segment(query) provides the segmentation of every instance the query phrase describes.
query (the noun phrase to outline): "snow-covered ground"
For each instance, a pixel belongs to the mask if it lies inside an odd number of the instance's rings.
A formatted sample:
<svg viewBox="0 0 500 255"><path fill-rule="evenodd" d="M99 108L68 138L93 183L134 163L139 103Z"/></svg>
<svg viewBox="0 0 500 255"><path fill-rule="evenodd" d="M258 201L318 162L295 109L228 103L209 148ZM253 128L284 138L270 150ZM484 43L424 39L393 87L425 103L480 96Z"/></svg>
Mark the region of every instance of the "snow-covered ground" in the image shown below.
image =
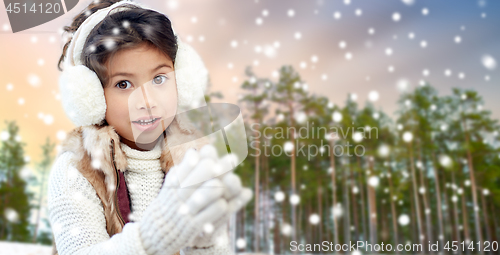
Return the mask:
<svg viewBox="0 0 500 255"><path fill-rule="evenodd" d="M36 244L22 243L10 242L0 241L0 255L50 255L52 250L52 246L40 245Z"/></svg>

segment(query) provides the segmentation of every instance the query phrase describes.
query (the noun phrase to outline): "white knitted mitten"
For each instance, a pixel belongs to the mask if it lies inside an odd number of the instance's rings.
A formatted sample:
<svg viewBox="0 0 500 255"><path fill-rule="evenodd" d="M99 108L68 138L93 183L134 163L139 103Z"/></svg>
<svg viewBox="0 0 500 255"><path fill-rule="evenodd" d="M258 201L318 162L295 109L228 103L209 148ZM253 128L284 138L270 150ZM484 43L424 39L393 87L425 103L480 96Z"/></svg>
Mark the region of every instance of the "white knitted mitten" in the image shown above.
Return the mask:
<svg viewBox="0 0 500 255"><path fill-rule="evenodd" d="M203 227L204 231L197 236L193 241L191 245L193 249L208 249L211 247L221 249L228 246L227 240L228 240L226 228L232 214L239 210L251 200L252 196L252 191L248 188L242 188L241 179L231 171L224 174L215 178L221 180L224 186L223 191L223 196L226 200L228 205L228 209L225 214L214 222L207 222ZM216 171L231 169L234 158L232 155L228 155L215 162ZM201 149L200 154L202 158L217 158L217 154L214 147L207 145Z"/></svg>
<svg viewBox="0 0 500 255"><path fill-rule="evenodd" d="M189 182L198 179L199 176L205 175L207 171L212 171L211 167L205 167L206 161L201 160L198 153L193 149L188 151L179 165L173 167L168 173L158 196L153 200L144 213L140 225L140 236L144 247L148 254L172 254L191 243L195 237L199 235L203 230L203 226L207 223L213 224L215 221L227 214L228 205L223 196L222 182L216 178L205 181L199 184L181 188L180 184L185 181Z"/></svg>

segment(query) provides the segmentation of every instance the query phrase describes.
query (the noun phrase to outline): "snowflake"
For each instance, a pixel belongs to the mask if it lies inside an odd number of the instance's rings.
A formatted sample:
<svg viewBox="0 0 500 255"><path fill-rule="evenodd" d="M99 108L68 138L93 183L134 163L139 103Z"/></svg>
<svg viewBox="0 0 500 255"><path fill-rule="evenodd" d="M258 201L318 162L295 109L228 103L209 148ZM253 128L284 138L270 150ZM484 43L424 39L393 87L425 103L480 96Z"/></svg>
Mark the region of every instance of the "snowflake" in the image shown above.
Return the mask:
<svg viewBox="0 0 500 255"><path fill-rule="evenodd" d="M409 224L410 222L410 217L408 215L404 214L403 214L399 216L398 221L401 226L405 226Z"/></svg>
<svg viewBox="0 0 500 255"><path fill-rule="evenodd" d="M104 44L107 50L111 50L116 46L116 42L113 39L109 38L110 39L106 39L104 42Z"/></svg>
<svg viewBox="0 0 500 255"><path fill-rule="evenodd" d="M407 131L403 134L403 140L406 142L411 142L413 138L413 136L411 132Z"/></svg>
<svg viewBox="0 0 500 255"><path fill-rule="evenodd" d="M290 197L290 199L289 199L291 204L293 205L297 205L300 201L300 197L296 194L292 194Z"/></svg>
<svg viewBox="0 0 500 255"><path fill-rule="evenodd" d="M446 69L444 73L446 77L447 75L448 77L452 75L452 71L450 69Z"/></svg>
<svg viewBox="0 0 500 255"><path fill-rule="evenodd" d="M179 4L178 1L174 0L169 0L167 4L169 8L173 10L177 9Z"/></svg>
<svg viewBox="0 0 500 255"><path fill-rule="evenodd" d="M338 20L342 17L342 14L339 12L337 11L333 13L333 17Z"/></svg>
<svg viewBox="0 0 500 255"><path fill-rule="evenodd" d="M368 180L368 184L373 187L377 187L378 186L380 181L379 182L379 177L375 176L371 176Z"/></svg>
<svg viewBox="0 0 500 255"><path fill-rule="evenodd" d="M232 48L236 48L238 45L238 41L234 40L233 39L230 43L230 45Z"/></svg>
<svg viewBox="0 0 500 255"><path fill-rule="evenodd" d="M255 23L258 25L262 25L263 23L263 19L259 17L257 19L256 17Z"/></svg>
<svg viewBox="0 0 500 255"><path fill-rule="evenodd" d="M295 39L300 40L302 36L303 35L299 32L296 32L294 35Z"/></svg>
<svg viewBox="0 0 500 255"><path fill-rule="evenodd" d="M309 222L314 225L317 225L320 221L320 219L319 215L314 213L315 214L311 214L309 218Z"/></svg>
<svg viewBox="0 0 500 255"><path fill-rule="evenodd" d="M318 62L318 57L315 55L314 54L311 58L311 62L315 63Z"/></svg>
<svg viewBox="0 0 500 255"><path fill-rule="evenodd" d="M342 49L346 48L347 45L345 41L341 41L340 43L339 41L339 47Z"/></svg>
<svg viewBox="0 0 500 255"><path fill-rule="evenodd" d="M277 202L281 202L284 201L285 197L285 193L281 191L279 191L275 193L274 197Z"/></svg>
<svg viewBox="0 0 500 255"><path fill-rule="evenodd" d="M54 117L52 115L48 114L44 116L43 120L46 125L51 125L54 121Z"/></svg>
<svg viewBox="0 0 500 255"><path fill-rule="evenodd" d="M286 236L290 236L292 232L292 226L290 224L286 223L285 222L282 226L281 233Z"/></svg>
<svg viewBox="0 0 500 255"><path fill-rule="evenodd" d="M354 93L350 95L350 99L353 101L356 101L358 97L357 94Z"/></svg>
<svg viewBox="0 0 500 255"><path fill-rule="evenodd" d="M391 56L393 54L393 50L390 48L386 48L385 53L386 55Z"/></svg>
<svg viewBox="0 0 500 255"><path fill-rule="evenodd" d="M213 233L214 229L214 228L213 224L209 223L205 223L203 227L204 233L209 234Z"/></svg>
<svg viewBox="0 0 500 255"><path fill-rule="evenodd" d="M244 249L246 246L246 242L244 238L238 238L236 242L236 245L238 249Z"/></svg>
<svg viewBox="0 0 500 255"><path fill-rule="evenodd" d="M397 83L397 87L399 91L406 91L408 89L409 85L409 81L405 79L400 79Z"/></svg>
<svg viewBox="0 0 500 255"><path fill-rule="evenodd" d="M370 91L368 95L369 100L373 102L377 101L379 98L379 93L376 91Z"/></svg>
<svg viewBox="0 0 500 255"><path fill-rule="evenodd" d="M363 134L360 132L354 132L352 136L352 139L356 142L358 143L362 141L363 137Z"/></svg>
<svg viewBox="0 0 500 255"><path fill-rule="evenodd" d="M39 76L35 74L29 74L27 78L29 84L34 87L39 87L41 84L41 80Z"/></svg>
<svg viewBox="0 0 500 255"><path fill-rule="evenodd" d="M345 57L347 60L351 60L353 57L352 53L351 52L347 52L345 55Z"/></svg>
<svg viewBox="0 0 500 255"><path fill-rule="evenodd" d="M397 13L393 13L392 16L393 21L397 22L400 21L401 17L401 16L400 14L396 12Z"/></svg>
<svg viewBox="0 0 500 255"><path fill-rule="evenodd" d="M56 135L57 139L61 141L65 139L66 137L67 136L65 131L63 130L59 130Z"/></svg>
<svg viewBox="0 0 500 255"><path fill-rule="evenodd" d="M430 71L428 69L424 69L422 73L424 76L429 76L430 75Z"/></svg>
<svg viewBox="0 0 500 255"><path fill-rule="evenodd" d="M481 60L483 65L483 66L489 70L493 70L495 69L497 64L495 58L494 58L490 55L484 55Z"/></svg>
<svg viewBox="0 0 500 255"><path fill-rule="evenodd" d="M5 23L5 25L4 23L2 27L4 31L8 31L10 27L9 24Z"/></svg>

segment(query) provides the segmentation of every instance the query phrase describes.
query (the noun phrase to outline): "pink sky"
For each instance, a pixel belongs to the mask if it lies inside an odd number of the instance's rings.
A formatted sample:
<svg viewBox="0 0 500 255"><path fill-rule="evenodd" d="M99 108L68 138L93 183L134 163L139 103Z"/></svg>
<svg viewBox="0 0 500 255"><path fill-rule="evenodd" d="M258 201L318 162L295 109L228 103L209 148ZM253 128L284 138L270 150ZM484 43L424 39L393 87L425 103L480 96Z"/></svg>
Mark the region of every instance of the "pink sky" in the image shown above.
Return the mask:
<svg viewBox="0 0 500 255"><path fill-rule="evenodd" d="M239 1L221 0L206 1L196 0L173 0L161 1L143 0L139 2L165 12L182 38L187 41L200 53L210 73L214 91L223 91L226 102L236 103L240 85L245 78L243 69L251 64L259 77L268 77L283 64L291 64L298 70L312 93L324 95L336 104L343 105L348 93L356 93L361 106L367 99L368 93L375 89L381 97L374 105L389 114L395 113L398 95L397 83L402 79L409 80L411 90L421 80L425 80L437 87L441 95L449 94L452 87L476 88L485 100L485 107L493 111L494 117L499 118L498 106L499 81L498 69L490 70L481 65L481 59L485 54L499 59L498 36L491 32L493 27L498 27L498 6L458 6L454 9L442 8L445 1L424 1L408 6L398 0L381 2L369 1L290 1L252 0ZM59 31L62 26L69 25L73 17L92 1L81 1L72 11L57 19L29 30L11 34L4 6L0 8L0 118L3 130L5 120L15 120L20 127L22 140L27 143L26 152L34 162L40 159L41 147L47 136L57 141L57 132L69 132L74 127L65 115L58 99L58 80L59 72L56 67L62 48ZM394 13L400 14L401 19L395 22L393 18ZM450 68L452 75L448 77L443 73ZM350 52L352 59L345 59ZM341 42L345 42L345 47L340 47ZM424 70L430 71L427 77Z"/></svg>

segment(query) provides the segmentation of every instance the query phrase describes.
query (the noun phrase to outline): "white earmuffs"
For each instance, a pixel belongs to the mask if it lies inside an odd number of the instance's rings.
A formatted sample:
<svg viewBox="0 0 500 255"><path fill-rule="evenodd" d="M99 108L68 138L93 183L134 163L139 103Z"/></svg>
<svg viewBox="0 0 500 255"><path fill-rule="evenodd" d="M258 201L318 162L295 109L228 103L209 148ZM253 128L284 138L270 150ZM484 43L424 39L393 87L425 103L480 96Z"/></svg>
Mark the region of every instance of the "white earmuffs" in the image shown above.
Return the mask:
<svg viewBox="0 0 500 255"><path fill-rule="evenodd" d="M71 42L67 50L63 65L63 71L59 78L59 85L62 104L67 115L75 126L100 125L105 121L106 105L103 87L96 73L91 70L82 64L81 57L84 45L89 34L93 28L107 16L112 9L124 4L132 4L147 9L158 11L130 0L125 0L116 3L106 8L99 10L88 17L81 25L74 34ZM176 55L174 67L176 79L178 95L178 113L198 107L205 103L204 96L208 81L208 72L201 58L195 50L190 46L182 41L177 37L178 50ZM129 8L116 8L112 11L125 11Z"/></svg>

